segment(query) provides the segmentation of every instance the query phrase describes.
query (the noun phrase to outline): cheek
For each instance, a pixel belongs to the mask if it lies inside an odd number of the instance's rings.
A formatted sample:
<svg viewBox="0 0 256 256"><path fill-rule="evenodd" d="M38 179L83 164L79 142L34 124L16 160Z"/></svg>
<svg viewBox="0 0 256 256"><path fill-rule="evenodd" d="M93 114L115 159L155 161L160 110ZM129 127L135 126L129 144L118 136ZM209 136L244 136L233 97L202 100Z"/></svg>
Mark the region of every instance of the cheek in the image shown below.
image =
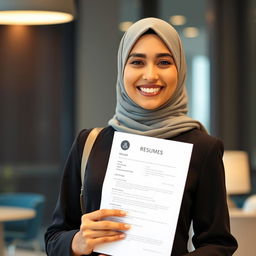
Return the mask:
<svg viewBox="0 0 256 256"><path fill-rule="evenodd" d="M169 73L168 82L168 83L170 86L171 87L174 89L176 89L178 84L178 74L176 68L175 69L170 72L172 73Z"/></svg>
<svg viewBox="0 0 256 256"><path fill-rule="evenodd" d="M165 95L169 98L171 98L175 92L178 86L178 79L177 72L174 71L170 76L170 72L168 77L167 75L166 77L166 81L165 81L168 85L167 95Z"/></svg>
<svg viewBox="0 0 256 256"><path fill-rule="evenodd" d="M134 86L136 81L136 79L135 72L131 72L129 68L130 67L126 68L125 67L123 79L124 85L125 90L128 91L135 88Z"/></svg>
<svg viewBox="0 0 256 256"><path fill-rule="evenodd" d="M127 70L125 67L124 72L123 79L124 87L127 91L127 85L129 82L128 73L127 75Z"/></svg>

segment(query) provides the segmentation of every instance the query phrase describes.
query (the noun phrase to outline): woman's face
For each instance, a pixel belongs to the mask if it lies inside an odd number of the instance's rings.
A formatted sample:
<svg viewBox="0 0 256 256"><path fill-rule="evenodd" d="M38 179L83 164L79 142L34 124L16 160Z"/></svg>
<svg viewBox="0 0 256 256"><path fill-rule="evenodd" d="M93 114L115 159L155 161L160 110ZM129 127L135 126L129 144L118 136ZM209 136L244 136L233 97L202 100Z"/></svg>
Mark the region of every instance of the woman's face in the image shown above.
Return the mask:
<svg viewBox="0 0 256 256"><path fill-rule="evenodd" d="M141 107L145 109L152 110L161 106L167 102L173 94L177 86L178 76L177 69L175 65L174 60L170 51L161 39L156 34L146 34L139 38L133 47L128 57L124 71L124 86L127 93L130 98Z"/></svg>

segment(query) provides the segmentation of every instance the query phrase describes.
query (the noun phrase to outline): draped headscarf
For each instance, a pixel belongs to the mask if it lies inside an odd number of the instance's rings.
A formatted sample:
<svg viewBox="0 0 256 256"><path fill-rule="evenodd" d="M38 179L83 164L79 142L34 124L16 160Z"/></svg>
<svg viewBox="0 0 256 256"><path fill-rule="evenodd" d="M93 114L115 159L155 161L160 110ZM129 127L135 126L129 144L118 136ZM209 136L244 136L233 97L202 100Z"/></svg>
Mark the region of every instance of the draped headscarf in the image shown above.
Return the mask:
<svg viewBox="0 0 256 256"><path fill-rule="evenodd" d="M170 138L186 131L197 128L205 131L204 127L197 121L187 116L187 98L185 85L186 71L186 65L185 56L180 38L175 29L168 23L160 19L154 18L145 18L133 24L123 36L120 43L118 53L118 69L117 84L116 88L117 92L117 102L115 114L112 119L109 120L109 125L118 131L161 138ZM123 76L125 65L129 54L137 40L151 28L162 40L166 45L172 54L175 62L178 73L178 82L177 87L170 99L164 105L152 110L148 110L141 107L130 98L125 90Z"/></svg>

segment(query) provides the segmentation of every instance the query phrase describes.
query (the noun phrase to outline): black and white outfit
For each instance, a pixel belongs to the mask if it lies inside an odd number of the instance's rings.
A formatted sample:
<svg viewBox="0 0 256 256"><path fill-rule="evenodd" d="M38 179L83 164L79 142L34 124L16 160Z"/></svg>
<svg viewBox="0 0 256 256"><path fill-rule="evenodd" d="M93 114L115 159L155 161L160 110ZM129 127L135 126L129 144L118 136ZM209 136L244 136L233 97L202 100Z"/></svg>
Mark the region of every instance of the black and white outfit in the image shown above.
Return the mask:
<svg viewBox="0 0 256 256"><path fill-rule="evenodd" d="M97 138L89 158L86 172L85 185L85 204L87 213L98 210L100 206L102 185L103 184L112 143L114 131L119 131L161 138L194 144L183 197L171 256L182 256L186 255L197 256L232 256L237 247L237 243L234 237L230 234L228 210L226 200L226 193L224 171L222 159L223 151L223 144L219 139L209 136L201 124L187 116L187 101L185 85L186 70L185 57L180 39L174 28L164 21L154 18L146 18L135 23L124 35L120 44L118 55L117 102L116 112L114 116L109 122L109 126L102 130ZM154 31L168 47L173 55L178 73L178 85L172 97L162 106L157 109L151 110L143 109L131 100L124 89L123 80L123 72L127 57L136 41L142 35L150 29ZM81 213L79 200L81 180L80 172L82 152L89 130L82 130L76 139L71 150L64 170L58 202L53 216L53 220L45 235L46 247L48 256L71 256L71 244L73 236L78 232L81 222ZM193 222L194 235L193 240L195 251L189 253L187 250L188 234L191 222ZM90 255L97 255L95 252Z"/></svg>
<svg viewBox="0 0 256 256"><path fill-rule="evenodd" d="M173 247L172 256L190 255L206 256L218 256L231 255L235 250L237 245L235 240L229 232L229 218L226 204L226 200L223 165L222 161L223 145L218 139L211 137L197 129L192 129L170 139L177 141L192 143L194 144L188 175L183 198ZM74 235L79 229L81 222L81 214L79 197L80 193L81 178L80 173L80 164L84 143L89 131L84 129L78 136L72 148L64 171L61 190L54 216L53 221L46 234L47 249L48 255L61 256L70 256L71 241ZM100 208L101 192L111 148L114 131L113 127L106 127L99 135L91 152L86 172L85 187L85 198L86 212L91 212ZM194 230L194 236L193 241L194 245L197 249L192 253L187 254L188 231L190 226L191 220L193 220Z"/></svg>

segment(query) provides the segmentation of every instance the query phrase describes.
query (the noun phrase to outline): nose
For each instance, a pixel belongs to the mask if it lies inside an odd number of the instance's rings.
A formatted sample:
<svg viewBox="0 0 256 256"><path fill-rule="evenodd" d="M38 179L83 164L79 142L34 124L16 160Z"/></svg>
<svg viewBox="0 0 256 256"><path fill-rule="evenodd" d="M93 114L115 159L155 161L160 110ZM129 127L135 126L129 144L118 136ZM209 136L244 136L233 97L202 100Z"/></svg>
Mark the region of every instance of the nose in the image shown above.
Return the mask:
<svg viewBox="0 0 256 256"><path fill-rule="evenodd" d="M153 65L149 64L151 65L147 65L145 68L143 76L143 79L149 81L149 82L153 82L157 80L158 79L158 75L157 68L152 64Z"/></svg>

